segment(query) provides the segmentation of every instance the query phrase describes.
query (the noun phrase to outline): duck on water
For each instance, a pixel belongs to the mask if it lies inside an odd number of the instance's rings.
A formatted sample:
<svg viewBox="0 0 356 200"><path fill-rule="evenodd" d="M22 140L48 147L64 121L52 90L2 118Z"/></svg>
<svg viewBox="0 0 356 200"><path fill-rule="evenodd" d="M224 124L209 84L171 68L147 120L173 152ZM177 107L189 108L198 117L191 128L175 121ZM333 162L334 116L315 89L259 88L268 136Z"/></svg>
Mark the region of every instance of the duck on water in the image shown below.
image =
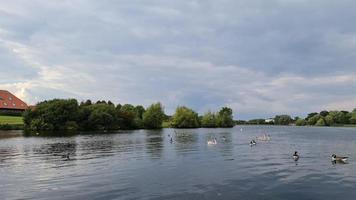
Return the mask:
<svg viewBox="0 0 356 200"><path fill-rule="evenodd" d="M348 158L349 157L342 156L338 156L334 154L332 154L331 159L333 162L343 162L343 163L347 162Z"/></svg>
<svg viewBox="0 0 356 200"><path fill-rule="evenodd" d="M257 144L255 140L251 140L250 142L250 146L253 146Z"/></svg>
<svg viewBox="0 0 356 200"><path fill-rule="evenodd" d="M292 157L293 157L294 162L295 161L298 161L299 160L299 156L297 151L295 151L295 152Z"/></svg>

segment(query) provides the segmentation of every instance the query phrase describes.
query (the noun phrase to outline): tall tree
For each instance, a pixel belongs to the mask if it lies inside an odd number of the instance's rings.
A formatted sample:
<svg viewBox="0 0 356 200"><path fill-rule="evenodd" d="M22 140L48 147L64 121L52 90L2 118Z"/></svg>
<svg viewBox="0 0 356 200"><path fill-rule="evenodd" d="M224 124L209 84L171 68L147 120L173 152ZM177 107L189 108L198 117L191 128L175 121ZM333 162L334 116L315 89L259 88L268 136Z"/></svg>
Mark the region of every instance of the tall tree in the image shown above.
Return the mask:
<svg viewBox="0 0 356 200"><path fill-rule="evenodd" d="M147 109L143 114L143 123L145 128L154 129L162 128L162 123L165 116L164 112L163 107L160 103L155 103L157 104L153 104L147 108Z"/></svg>
<svg viewBox="0 0 356 200"><path fill-rule="evenodd" d="M276 125L290 125L288 124L292 123L293 120L292 119L289 115L277 115L274 120Z"/></svg>
<svg viewBox="0 0 356 200"><path fill-rule="evenodd" d="M198 114L191 109L188 108L184 106L182 106L177 108L175 113L172 118L172 127L177 128L197 128L200 126L199 121Z"/></svg>
<svg viewBox="0 0 356 200"><path fill-rule="evenodd" d="M232 109L227 107L223 107L218 113L217 118L218 126L221 127L233 127L234 125L233 117L233 113Z"/></svg>
<svg viewBox="0 0 356 200"><path fill-rule="evenodd" d="M203 115L201 121L201 126L204 127L209 128L213 128L218 126L217 119L215 113L213 113L209 111Z"/></svg>

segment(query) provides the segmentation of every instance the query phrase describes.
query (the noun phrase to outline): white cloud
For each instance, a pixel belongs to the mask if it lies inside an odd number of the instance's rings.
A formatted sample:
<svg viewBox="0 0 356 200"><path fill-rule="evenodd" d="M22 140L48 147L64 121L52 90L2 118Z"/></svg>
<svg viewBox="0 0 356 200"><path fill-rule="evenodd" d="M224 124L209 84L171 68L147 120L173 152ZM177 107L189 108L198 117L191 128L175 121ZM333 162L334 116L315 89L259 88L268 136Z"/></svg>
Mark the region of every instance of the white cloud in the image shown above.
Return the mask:
<svg viewBox="0 0 356 200"><path fill-rule="evenodd" d="M222 2L210 1L155 1L151 2L133 1L69 1L51 2L38 0L29 2L17 0L0 4L0 68L4 73L0 74L0 88L11 90L32 104L38 101L51 98L106 99L119 103L148 104L158 101L162 102L171 114L177 105L189 105L201 113L226 105L234 108L237 117L247 118L256 117L267 117L280 113L299 115L322 109L352 108L356 85L355 50L354 46L356 29L345 21L355 15L352 8L356 6L353 2L344 2L336 5L330 2L316 1L312 3L305 1L256 1L252 2L227 0ZM346 9L342 13L337 10L342 8ZM5 65L11 66L12 70L8 70Z"/></svg>

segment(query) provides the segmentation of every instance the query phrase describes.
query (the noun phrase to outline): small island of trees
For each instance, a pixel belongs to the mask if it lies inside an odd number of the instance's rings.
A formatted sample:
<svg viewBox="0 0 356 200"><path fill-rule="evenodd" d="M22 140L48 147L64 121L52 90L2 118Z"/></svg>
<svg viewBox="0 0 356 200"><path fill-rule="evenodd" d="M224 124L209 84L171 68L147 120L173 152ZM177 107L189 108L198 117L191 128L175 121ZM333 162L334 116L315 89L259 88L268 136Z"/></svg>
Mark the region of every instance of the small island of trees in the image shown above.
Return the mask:
<svg viewBox="0 0 356 200"><path fill-rule="evenodd" d="M89 100L79 103L74 99L54 99L38 103L34 108L26 110L23 115L25 130L41 131L39 130L51 131L68 130L72 131L107 130L132 129L157 129L162 128L163 121L168 127L179 128L193 128L206 127L210 128L223 127L234 127L232 108L224 107L217 113L207 112L204 116L200 116L193 110L184 106L179 106L173 116L167 116L164 112L164 107L159 103L153 104L146 108L140 105L135 106L130 104L115 104L110 101L100 101L93 103Z"/></svg>

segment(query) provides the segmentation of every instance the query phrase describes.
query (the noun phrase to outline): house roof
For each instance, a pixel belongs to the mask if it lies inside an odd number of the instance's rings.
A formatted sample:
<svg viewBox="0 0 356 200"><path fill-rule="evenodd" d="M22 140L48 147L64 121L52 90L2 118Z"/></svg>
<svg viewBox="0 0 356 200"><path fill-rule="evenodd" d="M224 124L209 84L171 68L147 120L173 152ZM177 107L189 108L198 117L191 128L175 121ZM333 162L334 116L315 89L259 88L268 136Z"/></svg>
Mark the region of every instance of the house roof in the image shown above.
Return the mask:
<svg viewBox="0 0 356 200"><path fill-rule="evenodd" d="M5 90L0 90L0 109L9 109L24 110L28 108L27 104L18 98L16 96Z"/></svg>

